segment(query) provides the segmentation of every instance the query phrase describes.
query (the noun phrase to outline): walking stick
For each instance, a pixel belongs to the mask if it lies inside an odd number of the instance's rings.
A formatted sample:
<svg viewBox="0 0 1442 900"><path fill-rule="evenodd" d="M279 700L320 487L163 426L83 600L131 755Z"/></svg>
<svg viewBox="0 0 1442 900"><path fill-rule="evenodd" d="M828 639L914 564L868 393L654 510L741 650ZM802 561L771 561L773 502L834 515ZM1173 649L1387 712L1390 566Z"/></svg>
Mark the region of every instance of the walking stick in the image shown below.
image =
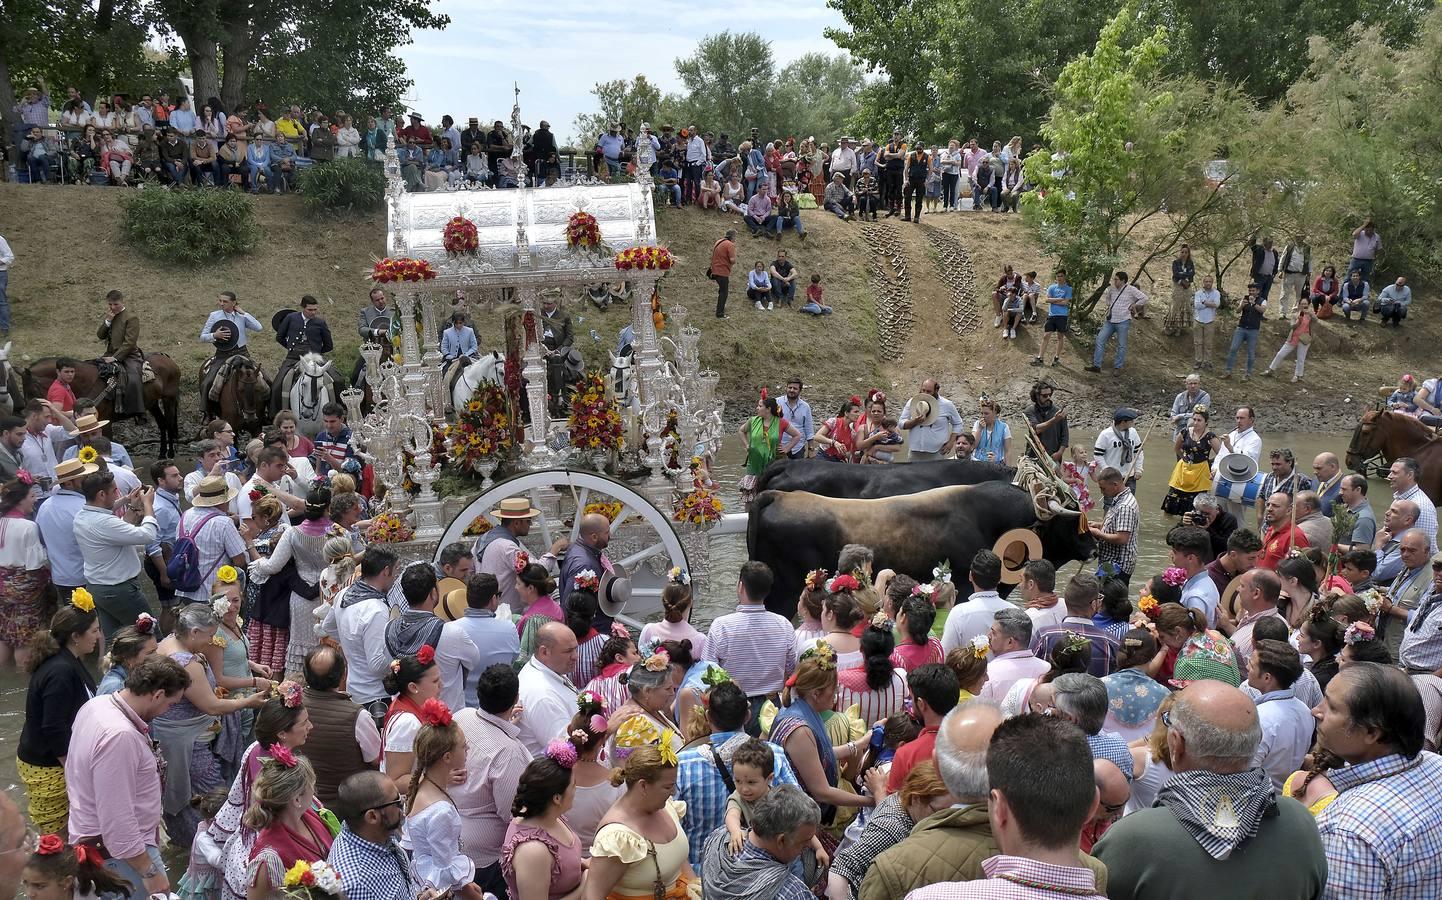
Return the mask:
<svg viewBox="0 0 1442 900"><path fill-rule="evenodd" d="M1154 429L1157 419L1154 418L1149 425L1148 430L1136 447L1126 473L1124 473L1124 480L1131 480L1134 476L1135 470L1140 458L1140 454L1153 429ZM1157 415L1163 417L1169 413L1161 412Z"/></svg>

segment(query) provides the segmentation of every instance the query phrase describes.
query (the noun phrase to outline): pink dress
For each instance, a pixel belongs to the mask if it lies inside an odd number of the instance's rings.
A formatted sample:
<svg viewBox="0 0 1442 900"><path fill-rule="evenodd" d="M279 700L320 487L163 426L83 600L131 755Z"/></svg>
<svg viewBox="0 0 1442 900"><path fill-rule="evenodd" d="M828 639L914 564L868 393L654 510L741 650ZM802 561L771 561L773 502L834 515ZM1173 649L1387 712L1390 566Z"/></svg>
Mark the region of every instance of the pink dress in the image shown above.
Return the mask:
<svg viewBox="0 0 1442 900"><path fill-rule="evenodd" d="M580 883L582 874L581 861L581 838L572 830L572 845L566 846L545 830L513 820L508 827L501 851L501 868L510 897L519 896L514 863L517 846L526 842L535 841L545 845L552 858L549 898L559 898L574 890ZM562 823L567 822L563 816Z"/></svg>
<svg viewBox="0 0 1442 900"><path fill-rule="evenodd" d="M699 660L703 658L706 644L706 636L688 622L671 623L663 620L645 625L641 630L638 646L646 645L655 646L664 641L690 640L693 658Z"/></svg>

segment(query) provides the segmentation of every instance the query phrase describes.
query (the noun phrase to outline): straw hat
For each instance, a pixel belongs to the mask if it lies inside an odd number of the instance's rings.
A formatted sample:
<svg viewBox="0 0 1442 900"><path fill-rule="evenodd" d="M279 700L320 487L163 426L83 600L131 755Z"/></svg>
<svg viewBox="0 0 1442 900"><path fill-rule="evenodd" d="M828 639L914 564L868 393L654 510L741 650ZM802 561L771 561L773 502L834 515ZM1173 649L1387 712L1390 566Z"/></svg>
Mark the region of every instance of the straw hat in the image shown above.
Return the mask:
<svg viewBox="0 0 1442 900"><path fill-rule="evenodd" d="M919 393L910 400L909 404L912 416L920 419L918 424L922 426L930 424L935 421L938 411L936 398L930 394Z"/></svg>
<svg viewBox="0 0 1442 900"><path fill-rule="evenodd" d="M1004 533L995 543L993 551L1002 561L1001 581L1005 584L1013 585L1021 582L1023 575L1022 569L1028 561L1042 558L1042 546L1039 536L1029 528L1014 528Z"/></svg>
<svg viewBox="0 0 1442 900"><path fill-rule="evenodd" d="M193 507L211 507L224 506L237 496L238 491L230 486L223 475L210 475L200 481L195 490L191 502Z"/></svg>
<svg viewBox="0 0 1442 900"><path fill-rule="evenodd" d="M81 463L77 458L71 458L57 464L55 470L57 483L62 483L71 479L91 474L99 470L97 465Z"/></svg>
<svg viewBox="0 0 1442 900"><path fill-rule="evenodd" d="M612 564L613 571L602 573L597 593L599 608L604 615L614 617L621 613L631 598L632 586L628 573L620 564Z"/></svg>
<svg viewBox="0 0 1442 900"><path fill-rule="evenodd" d="M523 497L504 498L492 513L495 518L502 519L514 519L533 518L540 515L540 511L532 507L528 499Z"/></svg>
<svg viewBox="0 0 1442 900"><path fill-rule="evenodd" d="M444 621L454 621L462 617L468 607L466 586L461 580L451 577L444 577L437 582L437 590L441 600L435 611L436 615Z"/></svg>
<svg viewBox="0 0 1442 900"><path fill-rule="evenodd" d="M109 420L99 420L95 414L88 414L77 418L74 423L76 429L68 432L70 436L75 437L80 435L98 432L104 427L109 424Z"/></svg>

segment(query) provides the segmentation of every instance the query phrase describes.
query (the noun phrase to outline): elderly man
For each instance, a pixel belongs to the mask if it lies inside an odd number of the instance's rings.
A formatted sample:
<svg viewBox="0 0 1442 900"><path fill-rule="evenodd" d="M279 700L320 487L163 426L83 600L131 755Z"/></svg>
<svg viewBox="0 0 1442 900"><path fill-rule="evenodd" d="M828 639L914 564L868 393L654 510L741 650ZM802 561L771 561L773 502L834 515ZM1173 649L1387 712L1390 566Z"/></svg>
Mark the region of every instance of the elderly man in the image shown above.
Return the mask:
<svg viewBox="0 0 1442 900"><path fill-rule="evenodd" d="M547 743L563 734L576 709L577 688L569 678L575 667L578 642L570 628L559 622L547 622L537 632L536 652L521 670L519 677L520 701L523 710L517 724L522 742L533 758L542 757Z"/></svg>
<svg viewBox="0 0 1442 900"><path fill-rule="evenodd" d="M1135 496L1127 486L1123 473L1116 468L1108 467L1101 470L1097 477L1098 488L1104 499L1105 518L1101 524L1089 523L1087 527L1098 543L1098 566L1096 573L1098 578L1119 580L1129 583L1137 558L1138 537L1140 514Z"/></svg>
<svg viewBox="0 0 1442 900"><path fill-rule="evenodd" d="M823 209L832 213L843 220L850 220L853 216L855 209L856 195L846 183L846 177L840 172L834 174L831 182L826 186L823 196Z"/></svg>
<svg viewBox="0 0 1442 900"><path fill-rule="evenodd" d="M1372 578L1378 583L1388 583L1401 572L1400 545L1401 539L1408 531L1415 530L1419 511L1417 504L1410 500L1394 500L1384 513L1383 527L1377 531L1373 549L1377 554L1377 565Z"/></svg>
<svg viewBox="0 0 1442 900"><path fill-rule="evenodd" d="M345 655L333 646L321 645L305 656L303 700L312 726L304 743L295 749L311 761L316 777L316 794L328 808L334 808L341 783L355 773L376 768L381 756L382 741L374 719L352 700L344 688L347 674Z"/></svg>
<svg viewBox="0 0 1442 900"><path fill-rule="evenodd" d="M1286 493L1279 491L1269 495L1263 513L1265 527L1262 535L1263 553L1256 564L1261 568L1275 570L1280 561L1290 555L1293 549L1303 549L1310 546L1305 533L1292 522L1292 498Z"/></svg>
<svg viewBox="0 0 1442 900"><path fill-rule="evenodd" d="M1054 714L1073 722L1085 733L1094 758L1109 760L1115 764L1129 782L1133 776L1133 759L1124 739L1115 733L1102 731L1109 706L1106 685L1098 678L1089 674L1069 673L1057 677L1050 684L1038 686L1038 693L1043 688L1052 687Z"/></svg>
<svg viewBox="0 0 1442 900"><path fill-rule="evenodd" d="M1374 513L1367 498L1368 482L1366 477L1357 473L1348 473L1339 480L1339 492L1337 498L1355 518L1355 524L1349 539L1338 544L1338 552L1343 553L1353 550L1372 550L1377 532L1377 524Z"/></svg>
<svg viewBox="0 0 1442 900"><path fill-rule="evenodd" d="M408 856L395 838L405 821L404 802L392 780L377 772L363 772L349 777L340 787L336 812L344 824L336 836L326 860L339 872L344 873L345 895L350 900L413 900L424 887L412 874Z"/></svg>
<svg viewBox="0 0 1442 900"><path fill-rule="evenodd" d="M1210 414L1212 401L1209 393L1201 388L1201 377L1194 372L1186 377L1184 390L1175 396L1171 409L1171 419L1175 434L1179 434L1188 427L1191 417L1198 407L1202 407Z"/></svg>
<svg viewBox="0 0 1442 900"><path fill-rule="evenodd" d="M1378 310L1381 316L1381 325L1385 326L1390 321L1396 327L1400 327L1401 321L1405 319L1412 300L1412 292L1405 277L1399 276L1394 283L1383 288L1379 293L1377 298Z"/></svg>
<svg viewBox="0 0 1442 900"><path fill-rule="evenodd" d="M385 631L389 620L387 593L396 580L399 567L398 557L383 545L372 545L366 548L360 559L360 578L342 591L327 608L322 625L322 634L338 642L351 667L347 685L352 696L378 723L384 720L391 696L382 683L389 670L391 656L386 651Z"/></svg>
<svg viewBox="0 0 1442 900"><path fill-rule="evenodd" d="M1165 723L1174 774L1151 808L1133 812L1112 826L1094 848L1095 855L1106 865L1109 877L1108 896L1114 900L1212 900L1222 885L1227 896L1316 898L1328 882L1328 864L1308 809L1289 797L1279 797L1266 771L1252 763L1263 733L1255 705L1242 691L1217 681L1195 681L1180 693Z"/></svg>
<svg viewBox="0 0 1442 900"><path fill-rule="evenodd" d="M980 693L980 697L997 702L1003 701L1012 686L1021 679L1038 677L1049 669L1049 663L1035 656L1029 648L1034 623L1028 614L1014 608L996 610L987 638L992 657L987 666L987 680Z"/></svg>
<svg viewBox="0 0 1442 900"><path fill-rule="evenodd" d="M1322 515L1330 518L1334 503L1340 499L1343 476L1340 460L1335 453L1323 452L1314 457L1312 468L1316 484L1315 489L1319 495Z"/></svg>
<svg viewBox="0 0 1442 900"><path fill-rule="evenodd" d="M1328 874L1324 899L1333 900L1380 896L1418 900L1437 897L1442 888L1437 849L1442 846L1442 804L1435 803L1436 785L1442 782L1442 758L1422 751L1426 722L1424 703L1408 676L1396 669L1366 662L1350 664L1330 680L1318 711L1318 745L1342 758L1348 765L1330 770L1327 776L1338 793L1336 799L1318 814L1316 823L1325 852Z"/></svg>
<svg viewBox="0 0 1442 900"><path fill-rule="evenodd" d="M905 404L898 419L902 429L908 432L908 457L911 462L944 458L950 455L958 436L965 430L954 403L940 395L938 382L933 377L922 381L918 395Z"/></svg>
<svg viewBox="0 0 1442 900"><path fill-rule="evenodd" d="M570 544L560 565L559 584L559 601L563 610L568 608L568 599L574 587L575 576L588 569L598 577L613 570L605 551L609 544L611 533L611 522L604 514L590 512L582 517L576 541ZM611 621L610 617L598 612L596 627L601 630L609 629Z"/></svg>
<svg viewBox="0 0 1442 900"><path fill-rule="evenodd" d="M1097 808L1081 834L1080 847L1084 852L1089 852L1097 841L1123 813L1131 797L1131 789L1129 781L1117 766L1108 759L1093 759L1093 773L1098 793Z"/></svg>
<svg viewBox="0 0 1442 900"><path fill-rule="evenodd" d="M1094 624L1092 616L1098 611L1103 586L1097 578L1085 572L1080 572L1069 581L1062 597L1067 614L1059 623L1039 628L1034 632L1030 646L1031 651L1039 660L1049 661L1056 644L1068 642L1076 635L1092 643L1088 671L1099 679L1112 672L1120 652L1118 640L1110 633Z"/></svg>
<svg viewBox="0 0 1442 900"><path fill-rule="evenodd" d="M1242 614L1236 623L1231 639L1242 668L1247 665L1254 644L1253 633L1257 621L1267 618L1274 618L1286 623L1277 606L1281 590L1281 579L1273 572L1262 569L1252 569L1237 576L1241 583L1236 595Z"/></svg>
<svg viewBox="0 0 1442 900"><path fill-rule="evenodd" d="M1401 570L1390 582L1385 600L1377 619L1377 632L1384 641L1392 659L1397 661L1404 635L1411 633L1410 625L1415 621L1414 610L1418 609L1430 585L1426 575L1429 559L1426 536L1416 528L1404 534L1399 544L1398 558Z"/></svg>
<svg viewBox="0 0 1442 900"><path fill-rule="evenodd" d="M1400 666L1412 674L1430 674L1442 667L1442 615L1437 614L1442 607L1442 553L1437 553L1431 559L1432 578L1416 603L1415 612L1410 613L1396 658Z"/></svg>
<svg viewBox="0 0 1442 900"><path fill-rule="evenodd" d="M702 886L707 895L745 900L807 900L813 896L808 885L787 868L805 851L815 835L821 819L820 808L801 788L793 785L782 785L774 788L754 804L741 852L734 855L730 852L728 830L723 827L712 832L705 842Z"/></svg>
<svg viewBox="0 0 1442 900"><path fill-rule="evenodd" d="M1180 525L1169 531L1166 538L1172 564L1183 569L1188 577L1181 589L1181 604L1197 609L1203 613L1210 627L1216 627L1220 597L1219 590L1207 571L1211 553L1211 540L1206 531L1199 527L1188 525Z"/></svg>
<svg viewBox="0 0 1442 900"><path fill-rule="evenodd" d="M480 707L457 711L454 721L466 738L465 782L448 788L462 821L461 846L476 866L476 883L485 891L504 897L504 882L499 861L520 777L531 761L531 755L522 741L514 720L519 713L520 679L510 664L493 664L480 673L473 694Z"/></svg>
<svg viewBox="0 0 1442 900"><path fill-rule="evenodd" d="M1246 691L1255 703L1261 727L1261 738L1251 763L1265 770L1279 791L1287 778L1301 767L1312 740L1314 722L1308 705L1297 698L1294 689L1304 670L1298 651L1287 642L1276 640L1262 640L1257 642L1246 666Z"/></svg>
<svg viewBox="0 0 1442 900"><path fill-rule="evenodd" d="M1321 498L1316 490L1304 490L1297 493L1295 498L1296 512L1296 525L1307 538L1307 545L1325 550L1331 546L1333 530L1331 520L1325 517L1321 509Z"/></svg>
<svg viewBox="0 0 1442 900"><path fill-rule="evenodd" d="M499 524L477 539L474 550L477 572L492 574L497 579L502 603L514 610L523 609L517 587L517 558L526 551L519 539L530 534L532 520L541 513L532 507L528 499L521 496L503 499L493 513ZM535 562L545 566L550 571L555 572L557 554L567 552L569 541L563 537L554 542L550 551Z"/></svg>
<svg viewBox="0 0 1442 900"><path fill-rule="evenodd" d="M1207 530L1211 546L1213 560L1226 552L1229 538L1239 527L1239 521L1232 513L1224 509L1223 501L1214 494L1202 493L1193 498L1193 510L1182 517L1182 523L1196 525Z"/></svg>
<svg viewBox="0 0 1442 900"><path fill-rule="evenodd" d="M1437 550L1437 540L1438 522L1436 509L1433 502L1418 484L1421 469L1415 458L1401 457L1393 461L1388 472L1387 478L1393 489L1393 500L1407 500L1416 504L1418 510L1417 525L1429 537L1431 550Z"/></svg>
<svg viewBox="0 0 1442 900"><path fill-rule="evenodd" d="M1241 453L1247 455L1260 464L1262 447L1262 439L1255 429L1255 412L1251 406L1239 406L1234 413L1235 429L1222 437L1222 444L1227 453ZM1234 501L1226 501L1228 510L1236 517L1239 523L1244 523L1246 510L1241 503ZM1220 472L1220 460L1225 454L1219 452L1213 462L1213 479L1216 480Z"/></svg>

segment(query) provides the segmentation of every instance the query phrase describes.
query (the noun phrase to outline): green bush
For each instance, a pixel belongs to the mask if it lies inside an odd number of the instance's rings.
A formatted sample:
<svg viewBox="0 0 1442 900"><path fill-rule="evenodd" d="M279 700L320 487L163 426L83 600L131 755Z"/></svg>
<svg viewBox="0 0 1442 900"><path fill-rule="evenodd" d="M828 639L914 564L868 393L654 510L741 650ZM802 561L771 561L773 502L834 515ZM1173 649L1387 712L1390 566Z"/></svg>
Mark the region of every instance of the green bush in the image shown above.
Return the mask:
<svg viewBox="0 0 1442 900"><path fill-rule="evenodd" d="M258 246L260 234L252 198L242 192L207 189L167 189L149 187L124 194L121 203L123 212L122 227L123 239L157 260L197 265L223 258L248 254Z"/></svg>
<svg viewBox="0 0 1442 900"><path fill-rule="evenodd" d="M380 208L384 200L386 181L382 169L374 163L360 158L349 158L316 164L300 172L298 179L298 188L307 207L313 211L339 216L367 213Z"/></svg>

